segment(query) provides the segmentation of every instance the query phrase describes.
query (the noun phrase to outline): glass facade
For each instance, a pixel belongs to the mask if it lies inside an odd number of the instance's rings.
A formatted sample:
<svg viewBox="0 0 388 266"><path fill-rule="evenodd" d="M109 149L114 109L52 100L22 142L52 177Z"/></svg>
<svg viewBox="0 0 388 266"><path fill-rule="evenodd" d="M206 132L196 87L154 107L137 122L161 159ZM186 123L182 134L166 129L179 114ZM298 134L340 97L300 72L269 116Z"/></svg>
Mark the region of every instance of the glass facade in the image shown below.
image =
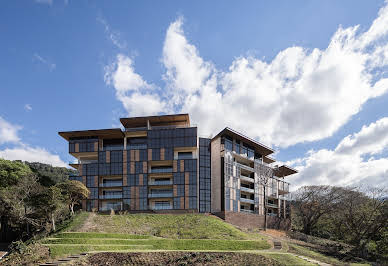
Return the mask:
<svg viewBox="0 0 388 266"><path fill-rule="evenodd" d="M211 212L211 154L210 145L211 139L205 138L199 138L199 196L199 212Z"/></svg>

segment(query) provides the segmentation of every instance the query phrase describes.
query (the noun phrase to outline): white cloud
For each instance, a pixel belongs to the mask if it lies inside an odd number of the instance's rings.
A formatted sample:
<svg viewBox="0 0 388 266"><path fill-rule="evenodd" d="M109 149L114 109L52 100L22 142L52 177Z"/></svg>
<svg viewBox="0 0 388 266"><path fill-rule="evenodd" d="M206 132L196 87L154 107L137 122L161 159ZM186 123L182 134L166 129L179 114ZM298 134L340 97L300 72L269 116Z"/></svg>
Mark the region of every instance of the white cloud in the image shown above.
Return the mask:
<svg viewBox="0 0 388 266"><path fill-rule="evenodd" d="M21 128L20 126L11 124L1 117L0 118L0 145L6 143L16 143L20 141L19 137L18 136L18 132Z"/></svg>
<svg viewBox="0 0 388 266"><path fill-rule="evenodd" d="M7 148L3 150L0 150L0 157L9 160L19 160L33 162L37 162L49 164L53 166L64 167L69 167L66 163L62 161L58 155L55 155L42 148L25 146L23 146L12 148Z"/></svg>
<svg viewBox="0 0 388 266"><path fill-rule="evenodd" d="M0 144L12 144L15 146L12 148L7 147L0 151L0 158L11 160L18 160L34 162L40 162L50 164L56 166L67 167L66 163L62 161L58 155L52 154L43 148L37 147L32 147L22 142L18 135L18 131L23 127L9 123L0 116Z"/></svg>
<svg viewBox="0 0 388 266"><path fill-rule="evenodd" d="M299 170L298 174L289 178L293 185L293 189L303 185L319 184L338 185L347 185L365 183L374 186L388 186L388 158L378 158L370 157L370 155L374 155L384 152L388 147L388 117L385 117L367 126L365 126L357 133L345 137L337 146L334 150L323 149L316 151L309 151L306 157L297 159L288 163L294 166Z"/></svg>
<svg viewBox="0 0 388 266"><path fill-rule="evenodd" d="M267 62L257 58L240 56L235 59L227 71L216 70L214 64L201 58L196 47L189 43L182 28L182 18L178 18L167 30L163 49L162 62L167 69L163 77L167 86L163 89L157 89L159 96L152 94L153 101L162 101L153 108L147 108L147 112L135 110L143 105L133 106L134 101L124 100L121 94L123 90L131 95L135 90L139 99L141 94L148 96L152 90L140 75L135 72L132 60L122 55L117 56L116 69L109 72L108 76L115 77L113 82L107 82L115 87L117 97L124 105L129 114L135 113L184 112L190 113L192 122L200 124L200 133L206 135L213 134L227 125L267 144L285 147L304 142L310 142L330 137L354 115L358 113L367 100L386 94L388 90L388 79L384 77L384 68L388 68L388 9L387 4L379 11L379 15L367 31L361 33L358 26L346 28L339 27L331 39L326 49L309 49L301 47L291 47L279 52L272 61Z"/></svg>
<svg viewBox="0 0 388 266"><path fill-rule="evenodd" d="M34 60L35 60L45 65L49 68L49 71L51 71L55 70L56 66L56 64L51 62L47 59L43 58L43 57L36 53L35 52L33 56Z"/></svg>
<svg viewBox="0 0 388 266"><path fill-rule="evenodd" d="M32 108L31 104L25 104L24 109L27 111L31 111L32 109Z"/></svg>
<svg viewBox="0 0 388 266"><path fill-rule="evenodd" d="M134 116L149 115L165 111L167 107L163 101L156 92L157 88L154 86L144 81L141 76L135 73L133 65L132 59L120 53L117 57L115 62L105 68L105 75L104 79L107 84L113 86L116 91L116 98L121 101L124 107L127 111L129 115Z"/></svg>
<svg viewBox="0 0 388 266"><path fill-rule="evenodd" d="M98 16L97 19L97 21L101 23L103 25L105 33L107 37L113 44L115 46L120 49L122 49L126 48L127 45L126 42L121 39L120 34L121 36L120 32L112 30L110 26L106 20L102 16Z"/></svg>

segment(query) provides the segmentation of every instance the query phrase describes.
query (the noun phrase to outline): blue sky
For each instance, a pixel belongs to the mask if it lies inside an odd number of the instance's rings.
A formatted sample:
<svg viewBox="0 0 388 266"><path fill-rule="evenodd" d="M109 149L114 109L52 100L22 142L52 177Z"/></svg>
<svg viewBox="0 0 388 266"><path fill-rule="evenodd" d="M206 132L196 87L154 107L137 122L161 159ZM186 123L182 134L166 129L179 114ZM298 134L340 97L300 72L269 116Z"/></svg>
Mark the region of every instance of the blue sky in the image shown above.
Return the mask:
<svg viewBox="0 0 388 266"><path fill-rule="evenodd" d="M93 1L31 0L27 1L1 1L0 6L0 70L1 86L0 109L0 157L11 159L34 160L60 165L71 160L66 142L56 134L61 131L117 127L119 117L162 113L189 112L194 123L198 124L202 135L216 134L222 127L229 126L276 148L276 159L291 164L301 172L290 181L300 185L313 183L350 184L386 181L388 174L388 138L388 122L383 118L388 117L387 68L388 63L387 18L386 3L382 1L246 1L242 3L233 1Z"/></svg>

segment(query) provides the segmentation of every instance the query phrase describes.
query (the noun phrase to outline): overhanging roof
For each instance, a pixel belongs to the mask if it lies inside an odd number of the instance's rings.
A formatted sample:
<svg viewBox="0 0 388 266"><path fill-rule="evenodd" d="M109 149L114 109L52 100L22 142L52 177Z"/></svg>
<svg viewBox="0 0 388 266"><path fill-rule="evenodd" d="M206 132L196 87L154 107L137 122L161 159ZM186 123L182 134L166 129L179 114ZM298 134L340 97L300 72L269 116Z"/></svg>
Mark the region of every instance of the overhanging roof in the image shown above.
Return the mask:
<svg viewBox="0 0 388 266"><path fill-rule="evenodd" d="M286 176L291 175L299 172L295 169L291 167L284 165L281 166L274 170L276 171L274 172L276 176L281 177L282 177Z"/></svg>
<svg viewBox="0 0 388 266"><path fill-rule="evenodd" d="M70 138L77 137L93 137L114 138L121 138L125 136L120 128L113 128L111 129L107 129L91 130L73 131L59 132L57 133L65 139L69 141Z"/></svg>
<svg viewBox="0 0 388 266"><path fill-rule="evenodd" d="M149 121L151 126L159 126L174 125L189 126L190 124L189 114L175 114L173 115L168 115L152 116L136 117L124 118L120 118L120 121L125 128L147 127L147 121Z"/></svg>
<svg viewBox="0 0 388 266"><path fill-rule="evenodd" d="M230 128L227 127L224 129L215 136L212 140L220 136L227 135L233 137L238 140L241 140L251 146L255 148L261 155L266 156L270 154L274 153L274 150L267 146L242 134Z"/></svg>
<svg viewBox="0 0 388 266"><path fill-rule="evenodd" d="M264 156L263 159L264 162L268 164L270 164L276 161L275 159L269 156Z"/></svg>

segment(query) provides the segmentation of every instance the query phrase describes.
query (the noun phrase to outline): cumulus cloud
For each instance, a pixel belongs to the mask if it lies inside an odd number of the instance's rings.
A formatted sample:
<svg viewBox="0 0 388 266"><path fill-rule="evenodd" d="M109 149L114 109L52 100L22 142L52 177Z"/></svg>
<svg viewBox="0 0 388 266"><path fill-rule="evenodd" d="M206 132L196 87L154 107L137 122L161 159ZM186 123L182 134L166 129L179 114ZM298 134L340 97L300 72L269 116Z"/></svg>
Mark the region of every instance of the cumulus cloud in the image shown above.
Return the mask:
<svg viewBox="0 0 388 266"><path fill-rule="evenodd" d="M21 128L20 126L16 125L14 125L8 122L0 116L0 145L8 142L15 143L19 142L20 140L18 136L18 132Z"/></svg>
<svg viewBox="0 0 388 266"><path fill-rule="evenodd" d="M64 167L68 167L68 165L62 161L58 155L52 154L43 148L26 146L22 146L18 147L12 148L7 148L3 150L0 150L0 157L9 160L19 160L33 162L37 162L49 164L53 166Z"/></svg>
<svg viewBox="0 0 388 266"><path fill-rule="evenodd" d="M388 146L388 117L384 117L376 122L362 128L359 132L345 137L337 146L334 150L323 149L315 151L309 151L306 157L297 159L288 163L292 165L299 170L298 174L289 178L292 183L294 188L298 186L316 184L341 185L360 184L365 183L376 186L388 186L388 158L376 158L370 155L377 155L387 150Z"/></svg>
<svg viewBox="0 0 388 266"><path fill-rule="evenodd" d="M158 89L158 95L149 92L156 91L135 71L133 61L124 55L119 55L115 63L117 68L109 68L106 75L113 78L105 80L116 89L116 96L123 104L128 113L153 114L172 111L190 113L192 121L201 125L199 129L201 134L213 134L227 125L270 145L286 147L299 143L310 142L330 137L354 115L358 113L366 101L385 94L388 89L388 80L384 75L384 68L388 67L388 5L384 5L369 29L364 32L360 31L358 26L346 28L339 27L325 49L309 49L302 47L290 47L281 51L269 62L250 56L240 56L235 59L227 71L217 70L213 63L203 59L194 45L189 42L183 30L183 19L179 18L168 26L161 60L166 69L163 79L166 83L165 89ZM161 101L152 108L142 109L140 95L144 95L146 100L151 96L154 102ZM135 107L130 99L135 93L139 104ZM126 97L121 96L124 90Z"/></svg>
<svg viewBox="0 0 388 266"><path fill-rule="evenodd" d="M17 125L13 125L1 117L0 118L0 144L12 144L15 146L11 148L7 147L0 151L0 158L11 160L18 160L34 162L40 162L50 164L56 166L66 167L67 165L62 161L58 155L52 154L43 148L37 147L32 147L22 142L18 135L18 131L21 130L21 127Z"/></svg>
<svg viewBox="0 0 388 266"><path fill-rule="evenodd" d="M116 91L116 98L121 101L124 107L127 111L129 115L134 116L149 115L166 111L166 104L158 95L156 86L147 83L139 74L135 73L133 62L131 58L122 54L118 54L116 60L111 64L105 67L105 75L104 79L107 84L113 86Z"/></svg>

